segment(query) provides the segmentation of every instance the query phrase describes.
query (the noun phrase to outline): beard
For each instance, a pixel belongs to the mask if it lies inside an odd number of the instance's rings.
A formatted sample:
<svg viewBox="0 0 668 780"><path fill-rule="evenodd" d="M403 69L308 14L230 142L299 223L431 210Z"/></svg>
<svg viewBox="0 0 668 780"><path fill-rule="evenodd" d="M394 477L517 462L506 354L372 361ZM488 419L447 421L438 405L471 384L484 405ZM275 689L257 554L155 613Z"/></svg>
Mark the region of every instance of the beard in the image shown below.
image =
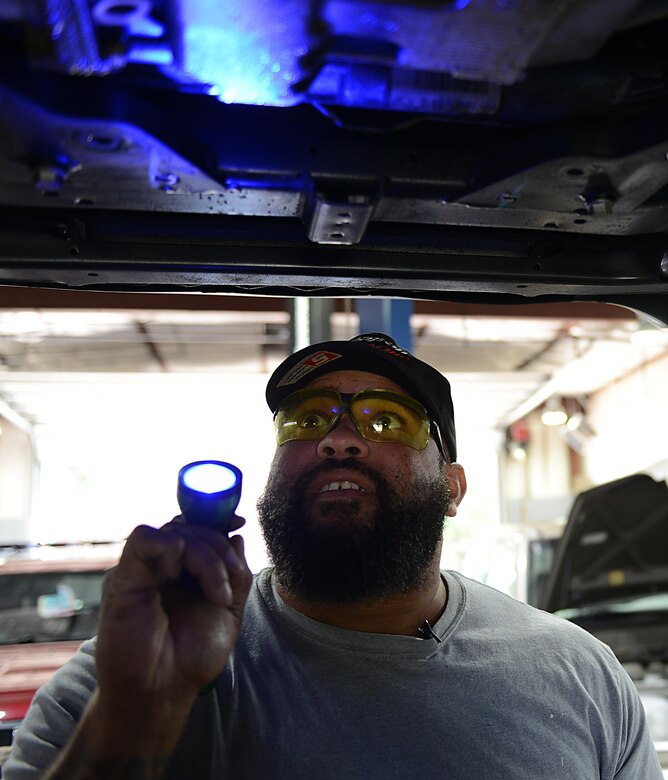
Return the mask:
<svg viewBox="0 0 668 780"><path fill-rule="evenodd" d="M257 505L261 527L277 580L291 594L314 601L345 605L407 593L422 586L442 540L446 514L451 495L443 475L419 478L399 493L379 474L354 458L335 462L325 461L300 477L291 488L286 489L277 474L272 474ZM307 509L307 485L317 476L342 468L361 473L374 484L378 506L367 524L354 519L363 502L353 497L329 501L317 510L320 517L330 521L316 522Z"/></svg>

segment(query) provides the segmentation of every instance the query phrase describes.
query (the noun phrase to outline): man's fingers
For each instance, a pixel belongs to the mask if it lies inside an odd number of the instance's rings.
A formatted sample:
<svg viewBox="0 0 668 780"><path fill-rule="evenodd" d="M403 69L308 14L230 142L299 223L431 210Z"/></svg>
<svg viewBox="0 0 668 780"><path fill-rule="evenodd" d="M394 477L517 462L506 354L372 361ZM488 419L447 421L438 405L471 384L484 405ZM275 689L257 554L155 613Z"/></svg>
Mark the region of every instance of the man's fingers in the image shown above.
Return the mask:
<svg viewBox="0 0 668 780"><path fill-rule="evenodd" d="M226 562L230 571L230 576L233 588L240 587L250 587L252 576L245 557L245 546L244 537L237 535L230 538L230 545L232 549L228 553L226 557Z"/></svg>
<svg viewBox="0 0 668 780"><path fill-rule="evenodd" d="M215 605L229 607L233 601L233 594L227 567L221 552L207 540L194 537L187 541L184 549L183 566L185 571L197 580L206 599Z"/></svg>
<svg viewBox="0 0 668 780"><path fill-rule="evenodd" d="M118 565L105 584L105 593L112 592L116 594L158 589L169 582L176 583L184 574L198 582L205 599L216 606L229 607L243 602L249 589L252 576L247 566L243 551L243 540L238 536L230 540L224 535L211 529L172 521L159 529L146 526L138 526L128 538Z"/></svg>
<svg viewBox="0 0 668 780"><path fill-rule="evenodd" d="M158 529L147 526L137 526L127 539L116 570L120 572L119 577L127 589L156 587L167 581L175 579L179 574L183 552L184 540L177 535L163 533Z"/></svg>
<svg viewBox="0 0 668 780"><path fill-rule="evenodd" d="M214 530L197 526L177 524L164 527L185 540L182 565L185 571L198 580L206 597L215 604L230 606L233 602L245 599L252 577L248 569L243 552L243 542L236 542Z"/></svg>
<svg viewBox="0 0 668 780"><path fill-rule="evenodd" d="M239 530L246 522L245 518L235 514L229 518L228 523L228 528L229 532ZM187 524L188 522L182 513L174 517L170 522L175 523L183 524Z"/></svg>
<svg viewBox="0 0 668 780"><path fill-rule="evenodd" d="M242 517L235 514L231 518L229 524L230 531L239 530L246 522L245 518Z"/></svg>

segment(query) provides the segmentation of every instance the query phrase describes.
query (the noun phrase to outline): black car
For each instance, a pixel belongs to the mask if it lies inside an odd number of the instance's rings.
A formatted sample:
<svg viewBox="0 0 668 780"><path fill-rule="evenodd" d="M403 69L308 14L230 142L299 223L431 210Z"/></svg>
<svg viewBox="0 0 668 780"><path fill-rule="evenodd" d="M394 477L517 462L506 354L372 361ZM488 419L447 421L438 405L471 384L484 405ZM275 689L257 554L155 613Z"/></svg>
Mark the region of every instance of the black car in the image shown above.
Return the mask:
<svg viewBox="0 0 668 780"><path fill-rule="evenodd" d="M577 624L610 646L635 682L645 706L651 731L664 767L668 768L668 485L645 474L635 474L582 492L574 501L564 533L555 549L552 567L542 589L539 606Z"/></svg>

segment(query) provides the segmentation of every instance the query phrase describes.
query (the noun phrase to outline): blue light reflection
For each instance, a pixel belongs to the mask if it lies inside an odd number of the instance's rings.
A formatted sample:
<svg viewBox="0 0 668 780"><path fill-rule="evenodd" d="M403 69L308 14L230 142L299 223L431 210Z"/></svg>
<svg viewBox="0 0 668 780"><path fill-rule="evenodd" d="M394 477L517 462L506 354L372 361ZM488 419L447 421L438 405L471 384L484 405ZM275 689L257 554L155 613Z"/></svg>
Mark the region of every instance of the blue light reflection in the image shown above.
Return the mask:
<svg viewBox="0 0 668 780"><path fill-rule="evenodd" d="M222 3L217 0L199 0L199 2L182 2L181 20L182 52L180 67L201 83L210 85L209 92L223 102L260 105L291 105L300 101L292 94L291 84L298 79L298 57L307 50L305 26L296 16L300 8L305 15L308 9L289 0L277 5L274 0L247 0L240 4Z"/></svg>

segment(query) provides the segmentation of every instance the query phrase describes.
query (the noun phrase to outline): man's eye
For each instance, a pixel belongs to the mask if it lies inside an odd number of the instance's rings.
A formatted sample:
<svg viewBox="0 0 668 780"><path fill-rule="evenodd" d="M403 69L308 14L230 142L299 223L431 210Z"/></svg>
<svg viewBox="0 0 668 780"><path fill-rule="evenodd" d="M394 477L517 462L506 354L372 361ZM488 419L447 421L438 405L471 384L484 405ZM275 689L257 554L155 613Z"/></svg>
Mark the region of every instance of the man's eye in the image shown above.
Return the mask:
<svg viewBox="0 0 668 780"><path fill-rule="evenodd" d="M378 415L372 422L371 426L375 432L380 433L387 430L395 430L401 428L403 425L403 420L399 416L388 413Z"/></svg>
<svg viewBox="0 0 668 780"><path fill-rule="evenodd" d="M323 415L314 412L312 413L302 415L299 419L299 426L302 428L312 428L319 427L326 425L327 421Z"/></svg>

